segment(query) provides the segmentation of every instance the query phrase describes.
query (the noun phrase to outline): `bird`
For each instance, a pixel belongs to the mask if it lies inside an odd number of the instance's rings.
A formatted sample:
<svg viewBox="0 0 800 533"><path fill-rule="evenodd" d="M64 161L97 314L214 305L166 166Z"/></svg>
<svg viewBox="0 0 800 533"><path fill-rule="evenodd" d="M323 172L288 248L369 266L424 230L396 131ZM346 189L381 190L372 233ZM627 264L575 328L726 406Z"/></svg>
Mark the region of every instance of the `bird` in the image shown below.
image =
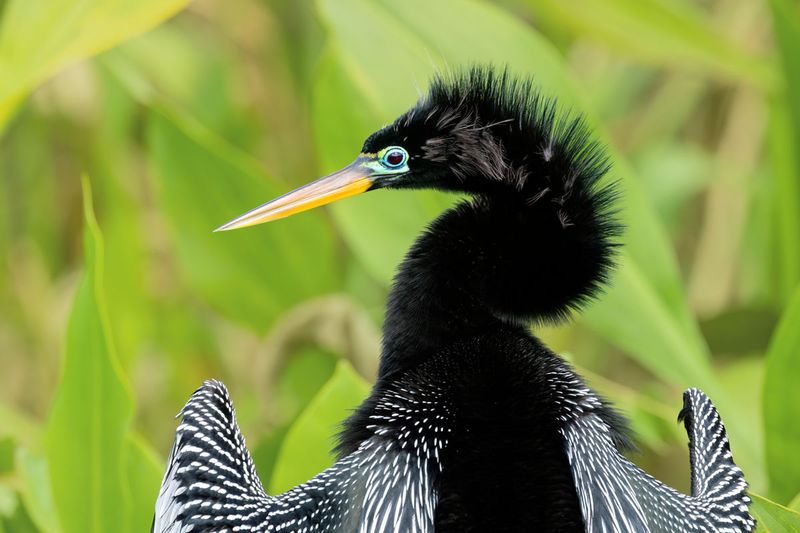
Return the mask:
<svg viewBox="0 0 800 533"><path fill-rule="evenodd" d="M691 494L683 494L645 473L625 456L633 446L626 420L611 403L592 390L566 360L546 347L534 334L535 326L565 320L601 293L613 269L622 230L618 215L618 185L612 178L608 156L582 117L562 110L554 98L542 96L532 77L489 65L476 65L434 74L427 92L407 111L369 136L352 164L252 210L217 229L228 231L279 219L375 189L433 189L465 195L421 232L398 268L388 295L377 378L368 397L343 423L335 451L338 461L315 477L280 495L267 495L245 445L227 388L219 381L206 381L184 406L155 508L153 531L160 533L256 531L385 533L390 532L749 532L755 530L744 474L734 462L723 423L711 400L697 388L685 391L679 417L687 430L691 469Z"/></svg>

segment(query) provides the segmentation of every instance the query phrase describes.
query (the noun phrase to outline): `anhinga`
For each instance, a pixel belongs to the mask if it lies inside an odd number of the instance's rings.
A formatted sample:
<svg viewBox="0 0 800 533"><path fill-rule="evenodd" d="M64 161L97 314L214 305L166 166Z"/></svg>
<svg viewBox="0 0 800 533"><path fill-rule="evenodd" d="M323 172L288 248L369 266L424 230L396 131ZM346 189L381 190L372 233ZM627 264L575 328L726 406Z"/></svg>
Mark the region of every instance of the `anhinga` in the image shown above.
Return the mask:
<svg viewBox="0 0 800 533"><path fill-rule="evenodd" d="M266 495L247 451L226 388L219 382L207 381L186 404L156 507L154 531L445 532L589 531L594 532L745 532L754 530L743 474L733 462L723 424L709 399L695 388L686 391L680 417L688 430L693 494L684 496L643 472L621 454L628 447L624 420L561 359L528 332L530 323L562 318L595 294L610 268L618 228L612 209L613 187L599 181L608 169L604 155L579 119L557 118L555 104L538 96L529 81L487 68L474 68L460 74L435 76L428 93L413 108L368 138L356 160L342 170L278 198L222 226L223 231L267 222L372 189L432 188L466 193L472 197L444 213L419 237L400 266L388 298L379 373L371 395L345 423L338 448L339 461L309 481L279 496Z"/></svg>

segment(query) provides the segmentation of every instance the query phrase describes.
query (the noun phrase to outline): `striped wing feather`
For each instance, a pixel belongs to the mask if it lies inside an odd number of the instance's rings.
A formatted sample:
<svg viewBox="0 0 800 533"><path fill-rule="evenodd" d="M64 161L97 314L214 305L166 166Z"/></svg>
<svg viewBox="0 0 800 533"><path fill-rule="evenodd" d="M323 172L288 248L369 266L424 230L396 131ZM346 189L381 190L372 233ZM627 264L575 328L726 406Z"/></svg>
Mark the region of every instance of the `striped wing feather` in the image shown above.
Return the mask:
<svg viewBox="0 0 800 533"><path fill-rule="evenodd" d="M726 433L719 415L708 397L697 389L688 389L684 395L684 407L679 418L684 421L688 433L692 475L692 494L684 495L665 485L641 470L619 453L612 441L608 427L596 414L587 413L569 424L564 431L570 461L587 531L591 533L609 532L666 533L749 533L755 529L755 523L748 511L750 500L746 493L747 486L742 473L733 461Z"/></svg>
<svg viewBox="0 0 800 533"><path fill-rule="evenodd" d="M386 533L397 531L428 533L433 531L433 491L422 459L397 448L395 444L377 435L365 441L361 447L309 481L281 495L271 496L265 492L237 423L234 409L224 384L209 380L194 394L180 414L182 418L157 502L152 532L160 533L252 531L256 532L279 531L303 533L339 532Z"/></svg>

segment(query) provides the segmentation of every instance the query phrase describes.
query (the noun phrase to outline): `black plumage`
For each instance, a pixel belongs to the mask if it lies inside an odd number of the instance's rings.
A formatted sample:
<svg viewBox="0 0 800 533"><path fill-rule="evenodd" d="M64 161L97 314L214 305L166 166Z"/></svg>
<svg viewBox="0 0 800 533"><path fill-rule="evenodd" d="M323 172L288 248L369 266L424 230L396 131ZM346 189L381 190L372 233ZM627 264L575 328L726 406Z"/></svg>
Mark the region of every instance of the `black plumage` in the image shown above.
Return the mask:
<svg viewBox="0 0 800 533"><path fill-rule="evenodd" d="M186 406L156 510L154 531L438 531L752 531L744 478L733 462L722 423L708 399L699 391L687 390L683 412L690 438L693 480L692 496L683 496L646 475L621 455L627 444L625 421L562 360L528 332L530 323L562 319L596 294L611 268L618 227L613 212L614 188L604 176L608 167L602 151L579 119L559 118L555 104L538 96L529 81L482 67L458 75L438 76L417 106L368 138L357 161L347 169L256 209L222 228L229 229L285 216L332 198L376 188L433 188L466 193L472 197L441 215L418 239L399 268L388 300L379 375L371 395L346 422L338 445L339 462L315 478L282 496L265 495L240 436L227 392L216 381L205 384Z"/></svg>
<svg viewBox="0 0 800 533"><path fill-rule="evenodd" d="M601 148L589 139L588 131L580 119L556 118L556 104L537 95L529 79L515 79L507 73L475 68L460 76L434 78L429 95L396 121L369 137L361 152L375 152L380 146L407 146L411 173L377 185L393 188L434 188L468 193L474 197L438 218L414 245L399 269L388 301L381 364L381 377L416 363L411 354L424 354L431 344L434 348L502 323L526 326L531 322L561 319L595 293L610 268L615 235L620 231L612 215L613 186L599 184L608 167Z"/></svg>

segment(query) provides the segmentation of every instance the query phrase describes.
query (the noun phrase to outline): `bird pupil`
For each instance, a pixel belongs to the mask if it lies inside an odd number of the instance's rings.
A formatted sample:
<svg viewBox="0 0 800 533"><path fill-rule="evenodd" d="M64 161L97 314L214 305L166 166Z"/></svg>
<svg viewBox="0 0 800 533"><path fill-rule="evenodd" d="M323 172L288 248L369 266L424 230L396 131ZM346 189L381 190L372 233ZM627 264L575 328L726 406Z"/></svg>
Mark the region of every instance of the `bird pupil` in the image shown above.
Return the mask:
<svg viewBox="0 0 800 533"><path fill-rule="evenodd" d="M388 153L386 157L387 163L392 166L396 166L400 165L403 161L404 157L401 151L395 150Z"/></svg>

